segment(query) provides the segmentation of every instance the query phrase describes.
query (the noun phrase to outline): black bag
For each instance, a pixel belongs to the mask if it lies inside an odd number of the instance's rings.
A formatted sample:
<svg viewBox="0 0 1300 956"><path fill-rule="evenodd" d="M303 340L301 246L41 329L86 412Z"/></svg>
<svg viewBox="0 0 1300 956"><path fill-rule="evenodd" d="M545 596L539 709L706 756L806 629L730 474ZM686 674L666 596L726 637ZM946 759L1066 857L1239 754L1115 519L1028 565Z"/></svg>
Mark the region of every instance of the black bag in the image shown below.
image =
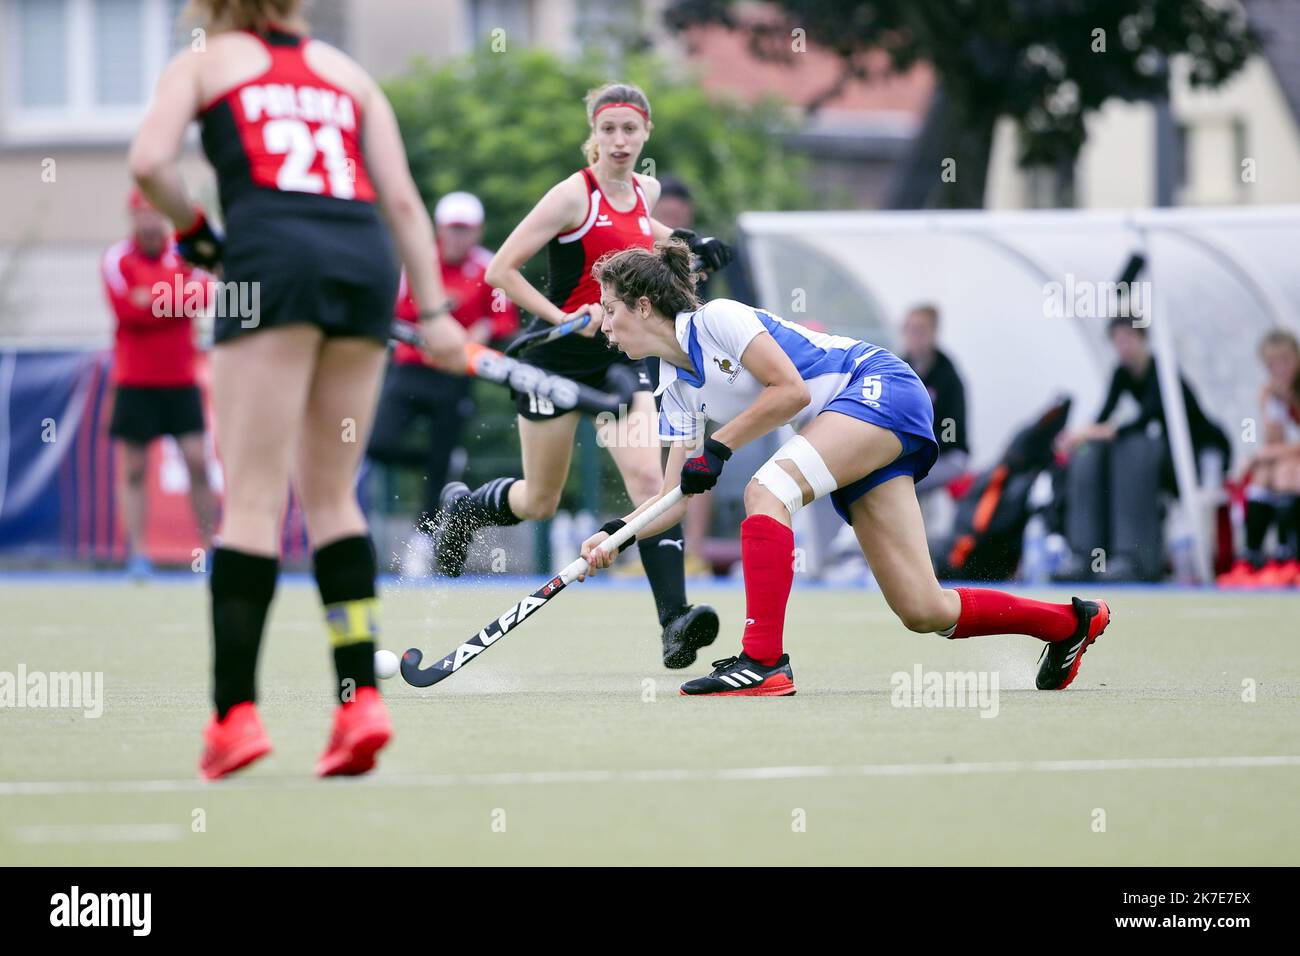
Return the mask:
<svg viewBox="0 0 1300 956"><path fill-rule="evenodd" d="M979 475L958 506L952 543L937 563L939 577L972 580L1007 580L1013 575L1020 561L1025 527L1030 515L1027 503L1030 489L1040 473L1052 464L1054 442L1067 421L1071 399L1062 397L1014 437L998 464Z"/></svg>

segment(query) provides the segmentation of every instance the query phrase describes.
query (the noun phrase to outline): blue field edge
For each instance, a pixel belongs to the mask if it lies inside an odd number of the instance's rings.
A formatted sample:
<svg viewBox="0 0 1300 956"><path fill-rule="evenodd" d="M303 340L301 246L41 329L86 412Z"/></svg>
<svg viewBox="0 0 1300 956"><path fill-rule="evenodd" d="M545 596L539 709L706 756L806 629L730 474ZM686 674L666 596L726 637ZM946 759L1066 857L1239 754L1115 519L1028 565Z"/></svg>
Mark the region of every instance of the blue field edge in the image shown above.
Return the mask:
<svg viewBox="0 0 1300 956"><path fill-rule="evenodd" d="M207 574L182 570L157 570L139 582L120 570L5 570L0 573L0 584L49 585L80 584L122 586L205 586ZM456 579L436 577L413 578L387 573L379 577L381 587L394 590L422 590L434 588L452 591L473 591L495 588L532 592L547 581L543 576L498 574L467 575ZM1094 589L1107 592L1145 592L1246 597L1257 595L1300 594L1296 588L1221 589L1208 585L1138 582L1101 582ZM977 587L1031 591L1086 591L1095 587L1087 582L1048 583L1032 586L1013 581L980 581L946 580L941 582L946 587ZM606 576L574 586L604 590L644 590L649 586L643 577L616 578ZM833 583L814 581L795 581L798 590L878 593L878 589L857 583ZM743 590L743 580L736 578L691 577L687 579L688 589ZM309 572L281 572L279 581L293 587L315 587L315 580Z"/></svg>

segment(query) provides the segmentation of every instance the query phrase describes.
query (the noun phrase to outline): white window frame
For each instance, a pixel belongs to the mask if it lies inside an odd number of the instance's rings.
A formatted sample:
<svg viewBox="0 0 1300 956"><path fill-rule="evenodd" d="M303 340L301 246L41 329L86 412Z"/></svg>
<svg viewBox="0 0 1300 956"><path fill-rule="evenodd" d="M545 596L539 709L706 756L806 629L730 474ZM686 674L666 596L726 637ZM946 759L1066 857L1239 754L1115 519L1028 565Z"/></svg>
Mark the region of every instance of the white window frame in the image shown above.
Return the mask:
<svg viewBox="0 0 1300 956"><path fill-rule="evenodd" d="M142 101L133 105L101 105L94 100L94 0L66 0L68 21L66 48L68 102L61 107L25 108L19 101L22 53L19 36L17 3L0 1L0 60L4 65L4 102L0 112L0 144L16 146L49 142L95 143L128 141L143 116L157 79L171 55L172 25L168 0L140 0L144 55L140 59Z"/></svg>

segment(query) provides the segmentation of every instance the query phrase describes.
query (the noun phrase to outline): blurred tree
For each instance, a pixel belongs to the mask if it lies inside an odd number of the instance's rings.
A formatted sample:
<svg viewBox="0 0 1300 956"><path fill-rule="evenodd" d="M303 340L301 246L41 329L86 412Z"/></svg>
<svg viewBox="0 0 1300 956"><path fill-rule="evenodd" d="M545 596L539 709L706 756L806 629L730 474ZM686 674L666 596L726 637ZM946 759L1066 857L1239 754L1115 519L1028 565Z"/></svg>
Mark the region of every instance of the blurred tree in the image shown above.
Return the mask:
<svg viewBox="0 0 1300 956"><path fill-rule="evenodd" d="M1017 120L1022 136L1021 166L1055 168L1067 195L1074 162L1085 139L1085 116L1109 99L1158 100L1167 95L1169 58L1182 53L1190 55L1192 84L1215 87L1238 71L1259 44L1242 7L1234 0L776 0L762 5L721 0L675 0L665 15L670 28L680 31L711 24L745 32L755 56L772 61L794 62L792 30L802 28L807 41L839 56L841 69L834 83L811 104L815 109L854 80L873 78L871 51L885 51L889 70L905 70L921 60L932 64L940 85L909 160L904 164L890 203L895 208L982 206L994 124L1003 114ZM938 174L943 158L956 159L957 182L943 183Z"/></svg>
<svg viewBox="0 0 1300 956"><path fill-rule="evenodd" d="M431 204L448 191L465 189L479 196L487 212L485 243L494 249L550 187L585 164L581 148L589 132L583 101L586 91L609 81L611 74L599 57L562 58L536 49L502 55L485 49L438 68L420 62L384 85L401 126L413 174L425 200ZM636 168L643 173L673 172L693 188L700 224L728 236L734 216L746 209L806 208L810 197L803 185L804 160L784 149L784 137L793 127L788 111L773 99L752 105L710 98L692 79L645 55L624 58L617 76L642 86L651 102L654 127Z"/></svg>

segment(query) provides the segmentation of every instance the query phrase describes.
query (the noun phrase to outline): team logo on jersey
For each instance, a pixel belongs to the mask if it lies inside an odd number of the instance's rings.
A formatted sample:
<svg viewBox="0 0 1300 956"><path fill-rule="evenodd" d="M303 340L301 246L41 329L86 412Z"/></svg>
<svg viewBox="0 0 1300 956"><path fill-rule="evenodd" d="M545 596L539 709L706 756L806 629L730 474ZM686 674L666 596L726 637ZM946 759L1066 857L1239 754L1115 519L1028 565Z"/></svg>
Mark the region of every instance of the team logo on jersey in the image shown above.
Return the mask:
<svg viewBox="0 0 1300 956"><path fill-rule="evenodd" d="M642 232L647 235L651 235L651 229L649 221L644 215L638 218L638 223Z"/></svg>
<svg viewBox="0 0 1300 956"><path fill-rule="evenodd" d="M727 383L732 385L744 367L738 364L733 364L731 360L726 358L720 359L714 356L713 361L718 366L722 373L728 376Z"/></svg>

